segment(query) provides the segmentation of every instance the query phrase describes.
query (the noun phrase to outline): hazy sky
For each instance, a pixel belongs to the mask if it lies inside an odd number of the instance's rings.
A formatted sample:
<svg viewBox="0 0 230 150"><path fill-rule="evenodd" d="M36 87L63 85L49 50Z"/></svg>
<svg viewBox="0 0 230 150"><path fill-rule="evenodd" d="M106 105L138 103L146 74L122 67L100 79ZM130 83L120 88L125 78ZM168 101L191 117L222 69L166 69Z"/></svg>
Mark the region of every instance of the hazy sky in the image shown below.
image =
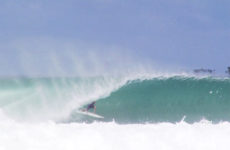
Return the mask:
<svg viewBox="0 0 230 150"><path fill-rule="evenodd" d="M57 70L70 73L74 70L86 72L88 70L101 71L106 68L110 68L118 62L118 66L125 66L130 67L135 61L139 63L162 66L162 67L185 68L191 69L200 67L215 69L219 72L224 72L227 66L230 66L230 0L57 0L53 1L49 0L0 0L0 68L0 75L7 75L22 74L32 72L36 74L44 73L48 74Z"/></svg>

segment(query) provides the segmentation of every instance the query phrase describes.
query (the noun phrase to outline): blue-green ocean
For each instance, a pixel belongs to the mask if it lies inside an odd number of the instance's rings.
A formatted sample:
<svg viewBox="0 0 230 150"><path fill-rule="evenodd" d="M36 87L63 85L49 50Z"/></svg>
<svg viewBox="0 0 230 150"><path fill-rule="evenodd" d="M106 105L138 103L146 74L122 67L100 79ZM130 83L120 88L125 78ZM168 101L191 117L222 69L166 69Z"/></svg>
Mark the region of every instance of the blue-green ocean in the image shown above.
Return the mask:
<svg viewBox="0 0 230 150"><path fill-rule="evenodd" d="M45 77L47 78L0 78L0 107L3 112L12 118L18 120L54 120L58 122L85 122L90 123L95 121L104 122L115 122L121 124L151 123L164 122L169 122L174 123L183 120L189 123L199 122L200 120L205 119L213 122L230 121L230 78L210 77L182 76L160 77L137 77L133 78L115 77L88 77L82 78L78 77L64 78L59 77L53 78ZM96 113L104 117L104 119L99 119L77 113L80 108L84 107L92 101L96 101Z"/></svg>

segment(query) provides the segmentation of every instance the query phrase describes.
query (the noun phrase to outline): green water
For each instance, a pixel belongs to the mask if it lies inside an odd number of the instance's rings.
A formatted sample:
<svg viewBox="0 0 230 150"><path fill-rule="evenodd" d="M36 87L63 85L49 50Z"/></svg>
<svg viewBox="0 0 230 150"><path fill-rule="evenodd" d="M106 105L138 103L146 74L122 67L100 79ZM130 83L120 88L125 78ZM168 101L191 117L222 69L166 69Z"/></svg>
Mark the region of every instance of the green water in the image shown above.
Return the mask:
<svg viewBox="0 0 230 150"><path fill-rule="evenodd" d="M159 78L155 77L147 80L142 78L139 79L125 80L121 77L117 78L110 77L72 78L10 78L0 79L0 109L5 113L13 118L40 119L62 120L82 122L82 121L91 122L98 119L85 116L75 113L76 110L93 101L97 101L96 104L97 109L96 113L106 118L97 121L115 121L119 123L135 123L158 122L177 122L184 118L188 122L192 122L199 121L204 118L213 122L226 121L230 121L230 79L213 78L209 77L199 78L191 77L175 76L167 78Z"/></svg>
<svg viewBox="0 0 230 150"><path fill-rule="evenodd" d="M150 80L139 81L141 80L132 81L128 84L116 91L112 93L109 97L99 100L97 104L97 113L102 114L108 119L104 119L108 121L113 119L118 122L125 123L157 122L162 122L166 121L175 122L180 121L183 117L187 117L184 119L189 122L199 121L204 118L209 120L215 122L230 120L230 79L217 79L207 78L199 79L193 78L173 77L166 79L157 79L157 78Z"/></svg>

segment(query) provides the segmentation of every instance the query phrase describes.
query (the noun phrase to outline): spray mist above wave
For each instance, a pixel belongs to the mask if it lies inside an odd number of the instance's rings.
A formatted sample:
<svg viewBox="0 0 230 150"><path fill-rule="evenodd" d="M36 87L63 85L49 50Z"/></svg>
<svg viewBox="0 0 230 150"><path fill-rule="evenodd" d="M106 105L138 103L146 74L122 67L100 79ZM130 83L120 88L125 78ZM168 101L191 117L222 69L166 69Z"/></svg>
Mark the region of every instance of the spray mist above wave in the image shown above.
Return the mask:
<svg viewBox="0 0 230 150"><path fill-rule="evenodd" d="M46 77L89 77L109 75L110 76L117 76L121 75L126 76L131 74L136 76L138 74L151 74L151 76L155 74L166 76L168 74L180 74L188 71L180 71L188 69L184 67L161 63L154 60L143 57L131 49L125 47L100 43L88 42L75 39L63 39L44 37L39 37L35 38L31 37L26 37L3 43L0 46L14 54L14 66L10 66L12 63L11 59L4 59L5 58L11 58L7 54L3 53L3 57L2 61L9 65L5 72L0 72L0 76L4 76L6 77L13 76Z"/></svg>
<svg viewBox="0 0 230 150"><path fill-rule="evenodd" d="M9 70L11 67L8 68L9 72L0 72L5 76L25 75L26 76L45 77L49 76L54 77L73 77L80 76L82 77L91 76L112 75L119 74L122 72L133 72L138 68L142 68L147 65L134 53L130 49L113 45L109 45L99 44L70 39L69 40L46 38L42 37L40 38L22 38L19 40L11 41L8 43L2 43L1 47L2 46L6 47L10 51L15 54L15 66L13 67L18 70ZM8 64L11 64L9 60L2 59ZM6 55L5 58L10 57Z"/></svg>

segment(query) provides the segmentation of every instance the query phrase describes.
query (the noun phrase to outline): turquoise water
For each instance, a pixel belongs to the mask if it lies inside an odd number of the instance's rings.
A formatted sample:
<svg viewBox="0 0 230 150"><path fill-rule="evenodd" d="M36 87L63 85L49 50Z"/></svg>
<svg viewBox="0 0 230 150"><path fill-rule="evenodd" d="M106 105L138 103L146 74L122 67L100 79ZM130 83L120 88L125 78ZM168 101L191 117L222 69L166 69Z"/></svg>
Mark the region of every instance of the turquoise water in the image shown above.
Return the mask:
<svg viewBox="0 0 230 150"><path fill-rule="evenodd" d="M172 77L173 78L161 79L156 78L149 80L139 80L131 81L127 84L111 94L110 96L99 100L97 104L98 112L107 118L107 122L113 118L116 122L126 123L156 122L178 122L184 117L187 122L201 121L199 120L204 119L216 122L223 121L230 121L230 79L216 79L208 78L198 79L194 78Z"/></svg>
<svg viewBox="0 0 230 150"><path fill-rule="evenodd" d="M88 122L97 121L108 122L113 121L124 124L129 123L140 123L173 122L177 122L184 118L186 122L196 122L205 119L213 122L230 121L230 79L206 77L200 78L194 77L172 76L173 77L131 78L100 77L82 78L8 78L0 79L0 109L9 116L15 119L23 120L49 120L73 122ZM95 100L97 101L96 105L97 109L96 113L105 117L104 119L96 119L76 113L76 110Z"/></svg>

